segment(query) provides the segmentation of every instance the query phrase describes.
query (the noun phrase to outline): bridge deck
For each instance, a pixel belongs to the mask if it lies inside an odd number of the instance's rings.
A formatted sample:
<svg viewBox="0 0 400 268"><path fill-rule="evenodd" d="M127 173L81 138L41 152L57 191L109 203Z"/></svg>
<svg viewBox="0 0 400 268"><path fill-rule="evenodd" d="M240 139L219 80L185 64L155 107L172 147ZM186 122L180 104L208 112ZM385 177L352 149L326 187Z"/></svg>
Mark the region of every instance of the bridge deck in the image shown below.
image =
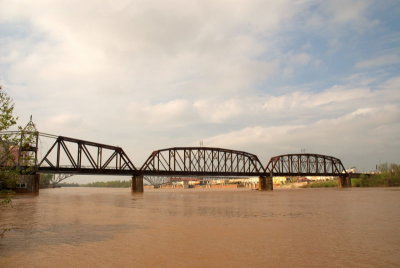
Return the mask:
<svg viewBox="0 0 400 268"><path fill-rule="evenodd" d="M90 175L105 175L128 176L141 176L139 175L148 176L180 176L207 177L205 176L214 177L246 177L269 176L281 177L312 176L335 176L340 177L345 176L349 176L353 178L358 178L361 174L350 174L314 173L290 173L286 172L282 173L278 172L274 173L258 172L250 172L252 173L244 172L203 172L163 171L139 170L122 170L108 169L96 170L88 168L74 169L76 168L63 168L55 169L47 167L40 167L35 171L38 173L63 174Z"/></svg>

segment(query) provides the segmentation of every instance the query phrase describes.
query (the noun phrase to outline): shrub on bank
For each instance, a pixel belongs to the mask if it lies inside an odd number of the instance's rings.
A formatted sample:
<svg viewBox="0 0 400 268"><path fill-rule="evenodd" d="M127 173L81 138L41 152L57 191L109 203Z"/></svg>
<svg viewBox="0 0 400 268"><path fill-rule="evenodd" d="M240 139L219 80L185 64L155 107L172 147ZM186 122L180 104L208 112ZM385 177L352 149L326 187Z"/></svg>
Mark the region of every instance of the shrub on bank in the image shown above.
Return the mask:
<svg viewBox="0 0 400 268"><path fill-rule="evenodd" d="M89 184L82 185L80 186L87 187L102 187L119 188L127 188L131 186L131 182L129 181L122 181L118 180L118 181L98 182L88 183Z"/></svg>
<svg viewBox="0 0 400 268"><path fill-rule="evenodd" d="M352 186L355 187L383 187L400 186L400 176L393 176L389 174L375 174L371 176L367 176L363 175L359 178L355 179L352 179Z"/></svg>
<svg viewBox="0 0 400 268"><path fill-rule="evenodd" d="M81 186L77 183L60 183L56 185L59 187L79 187Z"/></svg>
<svg viewBox="0 0 400 268"><path fill-rule="evenodd" d="M318 181L312 182L302 186L302 188L315 188L332 187L338 187L338 180L330 180L328 181Z"/></svg>
<svg viewBox="0 0 400 268"><path fill-rule="evenodd" d="M380 187L384 186L388 187L393 186L400 186L400 164L391 164L386 163L379 165L378 170L379 173L375 174L369 176L363 175L359 178L355 179L352 179L352 186L357 187Z"/></svg>

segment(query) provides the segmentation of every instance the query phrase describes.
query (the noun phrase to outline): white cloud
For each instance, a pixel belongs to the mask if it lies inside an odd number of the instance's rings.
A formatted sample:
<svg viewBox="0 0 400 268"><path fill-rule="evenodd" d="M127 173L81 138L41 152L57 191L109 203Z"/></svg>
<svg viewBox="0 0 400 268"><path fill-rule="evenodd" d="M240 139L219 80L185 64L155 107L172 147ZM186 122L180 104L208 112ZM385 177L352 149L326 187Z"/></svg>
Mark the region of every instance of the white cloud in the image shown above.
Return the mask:
<svg viewBox="0 0 400 268"><path fill-rule="evenodd" d="M349 1L343 0L335 0L333 1L327 1L327 8L331 13L334 21L340 23L352 22L357 21L362 21L365 19L364 15L368 7L371 2L370 1L362 0Z"/></svg>
<svg viewBox="0 0 400 268"><path fill-rule="evenodd" d="M394 55L386 55L363 61L359 62L355 65L358 68L367 68L378 67L388 65L396 64L400 63L400 59L399 55L398 55L392 54Z"/></svg>
<svg viewBox="0 0 400 268"><path fill-rule="evenodd" d="M382 89L391 90L392 92L393 97L398 97L400 89L400 76L396 76L398 77L394 77L384 82L381 87Z"/></svg>
<svg viewBox="0 0 400 268"><path fill-rule="evenodd" d="M375 21L367 18L370 1L277 1L253 0L240 2L222 1L152 1L136 0L104 1L100 4L97 0L79 1L4 1L0 1L0 24L7 25L8 32L0 33L0 81L16 102L16 112L25 120L33 113L38 130L122 146L139 162L151 151L160 147L195 144L200 140L208 137L206 145L225 146L257 152L264 155L266 151L282 153L302 147L335 153L342 149L352 155L344 146L326 148L325 142L346 138L350 140L342 143L351 148L362 147L363 141L375 144L372 137L381 131L383 136L373 148L384 151L387 139L393 139L393 133L399 130L397 122L400 78L394 78L382 84L376 76L345 74L351 77L340 86L341 77L324 89L304 86L306 78L300 82L291 79L304 70L311 72L324 64L312 39L326 36L321 42L338 51L347 43L342 36L375 25ZM382 66L394 59L382 57L364 60L353 66L364 69ZM292 35L298 29L313 33L305 37L305 45L290 44ZM274 79L288 80L278 85L272 83ZM385 122L384 113L393 119ZM272 91L275 86L286 90Z"/></svg>
<svg viewBox="0 0 400 268"><path fill-rule="evenodd" d="M236 127L251 126L262 123L283 124L278 121L295 124L308 124L324 118L330 118L339 117L357 111L362 111L366 108L376 109L384 105L400 103L399 84L399 79L394 78L383 83L378 91L367 87L358 88L345 85L335 86L320 92L304 91L305 90L290 92L279 96L269 95L242 97L233 97L224 99L208 98L200 98L194 102L187 99L176 99L172 101L155 103L131 103L128 109L129 119L133 124L152 128L172 128L177 126L194 127L203 124L228 124Z"/></svg>
<svg viewBox="0 0 400 268"><path fill-rule="evenodd" d="M250 102L244 102L237 99L230 99L223 101L200 99L194 103L194 107L197 111L203 121L214 123L221 123L227 120L237 116L242 115L247 111L251 109L254 104Z"/></svg>
<svg viewBox="0 0 400 268"><path fill-rule="evenodd" d="M267 47L259 41L259 34L271 33L280 28L280 23L294 14L299 7L288 1L255 1L233 4L226 2L168 1L163 3L148 1L127 1L105 2L99 5L97 1L50 1L42 1L36 2L26 1L3 4L0 13L0 20L7 21L19 20L31 25L43 37L38 40L27 39L25 45L29 47L29 54L14 59L11 71L7 74L10 80L19 81L18 77L23 76L24 81L39 89L44 82L55 88L57 84L73 85L79 92L85 87L99 89L117 84L120 88L129 88L129 94L142 98L144 89L147 97L161 96L168 97L171 91L186 95L208 93L240 92L257 82L274 73L279 66L256 58L260 53L264 53Z"/></svg>
<svg viewBox="0 0 400 268"><path fill-rule="evenodd" d="M384 82L379 86L379 90L373 90L366 88L352 88L345 86L337 86L318 93L295 92L280 96L266 96L263 100L259 110L251 115L247 113L247 119L256 114L260 118L265 118L264 123L257 122L253 124L249 124L239 129L218 134L205 139L205 145L210 146L225 147L257 153L265 162L273 155L295 152L299 152L301 148L306 148L310 152L335 155L343 159L346 165L351 166L355 165L365 169L373 169L377 162L394 162L400 160L400 141L398 133L400 132L400 78L396 77ZM274 122L271 118L280 118L280 122Z"/></svg>
<svg viewBox="0 0 400 268"><path fill-rule="evenodd" d="M60 114L54 115L48 118L41 126L50 127L54 132L55 133L62 133L64 129L78 129L82 127L90 127L90 124L88 124L83 117L77 114L69 113L62 113ZM74 131L73 131L75 135L78 132ZM38 130L41 131L40 127ZM35 121L35 118L32 119Z"/></svg>
<svg viewBox="0 0 400 268"><path fill-rule="evenodd" d="M323 28L325 32L330 32L328 33L336 32L337 26L343 26L352 28L357 31L362 31L371 28L379 23L377 20L373 19L372 20L367 17L368 13L368 9L373 2L369 0L326 0L321 5L319 1L312 1L316 4L310 6L314 7L307 12L304 16L306 17L306 26L314 28Z"/></svg>
<svg viewBox="0 0 400 268"><path fill-rule="evenodd" d="M390 161L390 159L398 159L400 156L399 152L400 146L398 134L400 129L400 109L399 105L390 105L379 108L366 108L358 109L346 115L331 119L324 119L307 124L299 125L286 125L270 127L261 127L263 126L250 127L211 137L205 140L206 146L219 146L244 150L256 153L262 158L264 162L274 155L289 153L300 152L300 148L306 148L307 152L312 153L318 153L337 156L343 159L345 165L350 166L355 165L372 169L378 160L383 161ZM365 160L366 156L372 156Z"/></svg>
<svg viewBox="0 0 400 268"><path fill-rule="evenodd" d="M141 127L152 127L156 129L160 127L165 128L173 128L188 124L192 121L196 119L191 103L187 100L178 99L164 103L153 104L137 103L131 103L128 109L128 113L130 118L125 118L128 122L131 121L136 122L136 124L140 124Z"/></svg>

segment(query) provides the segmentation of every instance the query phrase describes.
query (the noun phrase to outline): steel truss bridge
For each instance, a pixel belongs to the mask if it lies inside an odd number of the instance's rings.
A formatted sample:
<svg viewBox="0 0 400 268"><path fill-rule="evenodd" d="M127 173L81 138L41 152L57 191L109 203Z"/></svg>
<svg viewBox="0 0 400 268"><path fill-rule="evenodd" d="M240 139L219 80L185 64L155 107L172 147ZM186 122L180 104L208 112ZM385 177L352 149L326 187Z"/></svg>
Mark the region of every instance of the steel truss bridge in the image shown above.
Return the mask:
<svg viewBox="0 0 400 268"><path fill-rule="evenodd" d="M281 155L272 157L267 164L263 165L255 154L241 151L208 147L175 147L154 151L140 168L136 167L122 148L114 146L61 136L57 136L38 132L16 131L18 132L0 132L0 142L4 140L3 137L13 135L20 138L19 143L15 146L18 150L18 160L16 166L23 170L29 170L32 174L39 173L48 173L57 174L61 173L76 174L111 175L150 176L172 176L225 177L242 177L259 176L263 177L284 176L326 176L349 177L340 159L330 156L306 153ZM39 144L43 139L50 140L46 149L41 148ZM25 157L30 154L30 158ZM1 166L5 166L4 161Z"/></svg>

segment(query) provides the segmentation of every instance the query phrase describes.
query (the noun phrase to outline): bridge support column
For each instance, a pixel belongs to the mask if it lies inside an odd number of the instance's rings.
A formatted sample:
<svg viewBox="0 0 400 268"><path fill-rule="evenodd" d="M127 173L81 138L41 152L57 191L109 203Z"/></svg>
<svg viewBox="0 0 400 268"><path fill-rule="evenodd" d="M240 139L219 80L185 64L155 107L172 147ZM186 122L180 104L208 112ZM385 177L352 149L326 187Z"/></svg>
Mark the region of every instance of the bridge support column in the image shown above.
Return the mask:
<svg viewBox="0 0 400 268"><path fill-rule="evenodd" d="M131 191L135 193L142 193L144 191L143 182L143 175L138 175L140 176L133 176L132 178L132 182Z"/></svg>
<svg viewBox="0 0 400 268"><path fill-rule="evenodd" d="M272 191L273 189L273 182L272 177L268 176L260 176L259 179L259 190L264 191Z"/></svg>
<svg viewBox="0 0 400 268"><path fill-rule="evenodd" d="M344 188L351 187L351 180L350 176L346 176L342 177L342 175L339 179L339 188Z"/></svg>
<svg viewBox="0 0 400 268"><path fill-rule="evenodd" d="M14 188L15 192L20 193L39 193L39 180L40 176L39 174L36 174L32 175L20 175L18 179L17 180L17 184L15 190Z"/></svg>

